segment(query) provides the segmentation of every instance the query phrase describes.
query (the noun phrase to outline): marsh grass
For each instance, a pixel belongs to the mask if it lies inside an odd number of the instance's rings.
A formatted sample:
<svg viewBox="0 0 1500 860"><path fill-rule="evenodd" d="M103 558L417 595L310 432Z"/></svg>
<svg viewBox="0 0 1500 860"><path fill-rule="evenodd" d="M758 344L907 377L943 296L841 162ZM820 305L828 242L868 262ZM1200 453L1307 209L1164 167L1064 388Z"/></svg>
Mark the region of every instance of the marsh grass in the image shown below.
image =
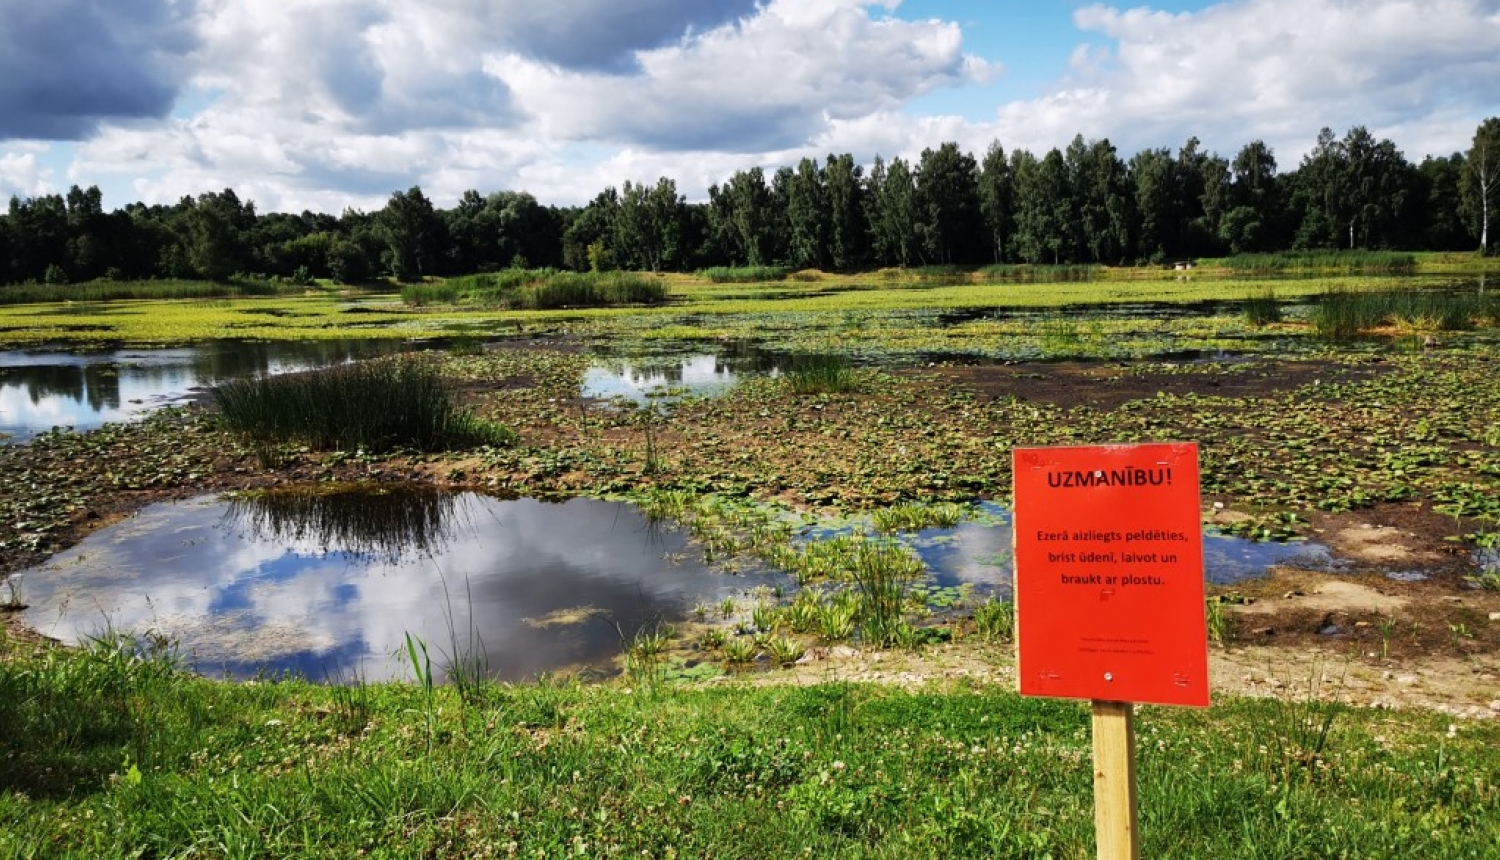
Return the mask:
<svg viewBox="0 0 1500 860"><path fill-rule="evenodd" d="M904 502L874 511L873 524L877 533L888 534L904 531L918 531L929 528L951 528L957 526L969 512L966 506L954 503L925 504L913 502Z"/></svg>
<svg viewBox="0 0 1500 860"><path fill-rule="evenodd" d="M1243 304L1243 312L1246 323L1254 327L1260 327L1281 322L1284 316L1280 304L1275 295L1274 290L1269 288L1246 299Z"/></svg>
<svg viewBox="0 0 1500 860"><path fill-rule="evenodd" d="M1316 305L1310 321L1316 336L1331 341L1342 341L1388 326L1402 333L1466 330L1500 318L1500 295L1432 290L1383 290L1361 291L1333 290L1322 295Z"/></svg>
<svg viewBox="0 0 1500 860"><path fill-rule="evenodd" d="M776 266L743 266L739 267L715 267L699 270L696 275L715 284L730 283L748 283L780 281L785 279L789 272L788 268Z"/></svg>
<svg viewBox="0 0 1500 860"><path fill-rule="evenodd" d="M433 363L414 357L400 357L342 365L299 373L234 380L215 387L212 392L226 428L250 441L258 450L267 451L288 443L301 444L315 450L384 451L400 448L432 450L479 445L507 446L515 441L511 430L481 419L459 405L456 397Z"/></svg>
<svg viewBox="0 0 1500 860"><path fill-rule="evenodd" d="M797 356L783 376L792 394L804 395L846 393L855 390L857 385L855 374L847 359L838 355L825 354Z"/></svg>
<svg viewBox="0 0 1500 860"><path fill-rule="evenodd" d="M501 272L464 276L439 282L410 284L402 288L402 299L412 305L469 305L515 310L548 310L658 304L667 298L666 282L642 274L622 271L577 273L543 269L531 270L515 269Z"/></svg>
<svg viewBox="0 0 1500 860"><path fill-rule="evenodd" d="M991 596L975 607L973 615L975 633L982 641L992 643L1014 641L1015 631L1015 618L1014 603Z"/></svg>
<svg viewBox="0 0 1500 860"><path fill-rule="evenodd" d="M1098 279L1103 271L1102 267L1094 265L1063 264L1058 265L1022 264L994 264L982 268L979 272L980 277L987 281L1009 283L1071 283L1088 282Z"/></svg>
<svg viewBox="0 0 1500 860"><path fill-rule="evenodd" d="M247 278L222 282L187 280L112 281L100 280L75 284L53 285L25 284L0 286L0 306L49 302L76 303L154 299L187 300L300 295L308 291L307 287L291 283Z"/></svg>
<svg viewBox="0 0 1500 860"><path fill-rule="evenodd" d="M1413 274L1418 268L1417 257L1410 253L1378 251L1316 251L1264 254L1244 254L1225 258L1219 263L1235 274L1331 273L1344 274Z"/></svg>

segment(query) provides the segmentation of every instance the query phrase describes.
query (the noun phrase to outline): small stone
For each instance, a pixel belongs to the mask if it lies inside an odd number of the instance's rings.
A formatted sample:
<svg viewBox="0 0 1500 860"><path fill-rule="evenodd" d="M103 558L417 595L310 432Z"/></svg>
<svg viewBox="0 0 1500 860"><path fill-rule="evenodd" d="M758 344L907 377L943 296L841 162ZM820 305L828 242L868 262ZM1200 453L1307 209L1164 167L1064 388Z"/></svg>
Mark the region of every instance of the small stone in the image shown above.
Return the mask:
<svg viewBox="0 0 1500 860"><path fill-rule="evenodd" d="M1488 706L1489 710L1495 712L1500 713L1500 700L1495 700L1490 702Z"/></svg>
<svg viewBox="0 0 1500 860"><path fill-rule="evenodd" d="M1417 676L1408 674L1399 676L1396 679L1397 683L1404 685L1410 685L1415 684L1418 680Z"/></svg>
<svg viewBox="0 0 1500 860"><path fill-rule="evenodd" d="M1488 620L1493 621L1500 621L1500 612L1490 612L1488 615Z"/></svg>
<svg viewBox="0 0 1500 860"><path fill-rule="evenodd" d="M1305 592L1298 590L1294 590L1284 593L1284 599L1291 599L1296 597L1305 596Z"/></svg>
<svg viewBox="0 0 1500 860"><path fill-rule="evenodd" d="M1275 629L1270 627L1266 627L1262 628L1257 628L1254 632L1258 635L1270 636L1275 635Z"/></svg>

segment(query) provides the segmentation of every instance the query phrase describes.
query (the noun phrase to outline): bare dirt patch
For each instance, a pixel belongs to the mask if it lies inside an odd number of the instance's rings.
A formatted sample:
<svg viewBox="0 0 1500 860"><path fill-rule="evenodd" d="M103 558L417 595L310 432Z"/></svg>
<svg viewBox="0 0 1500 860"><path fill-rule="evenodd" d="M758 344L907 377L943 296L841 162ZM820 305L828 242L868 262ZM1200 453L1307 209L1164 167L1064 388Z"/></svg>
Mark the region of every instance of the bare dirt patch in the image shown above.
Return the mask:
<svg viewBox="0 0 1500 860"><path fill-rule="evenodd" d="M1066 408L1086 406L1101 410L1111 410L1129 402L1162 394L1209 396L1231 398L1262 396L1294 389L1314 382L1349 381L1378 375L1386 370L1381 363L1353 366L1327 360L1257 361L1234 365L1195 365L1062 362L1053 363L1035 362L994 365L943 366L926 370L950 384L965 386L975 391L981 401L1007 397ZM1198 372L1182 372L1183 366Z"/></svg>

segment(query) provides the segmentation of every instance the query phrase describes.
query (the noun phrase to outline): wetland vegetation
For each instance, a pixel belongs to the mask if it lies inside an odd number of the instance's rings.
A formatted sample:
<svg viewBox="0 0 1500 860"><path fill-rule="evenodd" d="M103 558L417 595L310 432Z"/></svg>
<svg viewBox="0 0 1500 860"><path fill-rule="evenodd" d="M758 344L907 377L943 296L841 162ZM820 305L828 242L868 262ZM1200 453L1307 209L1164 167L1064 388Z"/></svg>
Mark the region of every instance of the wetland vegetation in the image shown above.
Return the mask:
<svg viewBox="0 0 1500 860"><path fill-rule="evenodd" d="M0 289L0 344L103 350L223 342L427 340L427 355L212 375L214 393L84 432L45 430L0 449L0 726L0 856L329 856L400 851L437 856L1087 856L1091 840L1086 708L1014 696L1005 530L1013 447L1189 439L1200 444L1205 528L1213 535L1310 546L1311 567L1213 580L1209 627L1228 691L1279 691L1268 698L1219 693L1212 711L1144 710L1140 751L1144 848L1159 856L1486 857L1500 838L1500 735L1490 702L1500 649L1500 308L1461 193L1464 156L1408 165L1389 144L1355 128L1341 140L1326 132L1301 169L1281 175L1263 146L1230 161L1187 146L1121 159L1106 140L974 159L950 144L862 172L849 157L735 174L706 204L685 204L668 180L610 190L580 209L545 207L525 193L472 194L439 211L414 187L377 214L262 216L230 191L105 216L95 191L15 203L0 224L0 280L38 283ZM1395 677L1435 666L1453 677L1426 702L1448 710L1375 710L1369 687L1329 686L1331 676ZM1317 654L1317 667L1246 686L1246 666L1266 654ZM661 373L627 370L619 396L589 396L591 373L649 359ZM1349 201L1328 188L1354 178L1403 193ZM1319 584L1375 595L1367 605L1315 603ZM712 365L713 386L696 389L682 358ZM99 609L90 630L61 623ZM1358 177L1376 151L1384 174Z"/></svg>
<svg viewBox="0 0 1500 860"><path fill-rule="evenodd" d="M1215 531L1264 539L1334 539L1353 523L1399 524L1411 554L1386 564L1355 560L1364 578L1421 567L1429 581L1386 586L1464 595L1401 614L1336 614L1337 637L1290 609L1269 637L1228 598L1256 590L1244 581L1215 591L1217 652L1254 637L1377 668L1417 659L1483 660L1500 642L1463 577L1488 581L1472 557L1500 531L1500 390L1493 306L1466 303L1478 286L1451 290L1452 275L1349 276L1257 282L1202 269L1183 280L1098 274L1088 281L994 283L954 272L720 285L706 279L655 276L671 299L659 307L556 312L425 306L303 296L203 304L100 304L77 311L129 341L255 319L267 338L466 333L489 343L246 383L333 381L312 403L354 392L343 376L418 368L450 407L514 431L513 445L418 445L416 432L375 433L398 450L342 437L280 446L273 462L209 406L177 407L87 433L47 432L0 452L0 552L9 573L41 563L118 517L160 500L239 490L235 528L313 551L325 542L396 553L392 540L437 559L453 509L433 495L373 532L339 502L339 487L419 485L538 497L627 499L684 543L647 549L643 564L731 587L655 615L629 594L571 615L561 603L537 609L537 623L591 631L623 673L603 685L495 671L475 655L508 653L500 630L531 629L516 620L470 623L487 599L478 581L423 585L436 626L380 646L405 655L413 682L389 683L349 669L342 685L308 684L336 652L314 642L291 674L235 684L186 672L212 646L171 632L147 607L74 649L35 643L12 625L0 643L0 745L0 850L19 856L337 854L401 844L439 855L594 853L760 855L810 850L815 855L1085 856L1091 842L1086 708L1019 698L1007 690L1014 617L1004 594L927 580L932 549L912 537L985 517L975 500L1008 501L1012 446L1189 438L1201 444L1206 524ZM1142 830L1148 850L1184 856L1483 856L1499 835L1495 722L1352 707L1320 695L1317 677L1284 677L1280 698L1219 697L1208 713L1151 709L1142 715ZM580 396L595 356L746 347L788 357L785 373L747 373L711 395L606 403ZM1414 285L1439 308L1462 307L1464 325L1444 325L1437 310L1363 317L1349 341L1321 337L1315 321L1332 283L1390 309ZM957 678L892 686L843 680L830 653L841 648L912 666L914 680L946 673L918 667L959 660ZM282 550L276 565L235 580L221 602L298 593ZM56 306L16 306L2 316L15 343ZM14 602L53 606L39 566L22 578ZM786 665L807 687L739 680L747 668ZM80 554L129 571L128 558L88 543L51 560L66 567ZM235 554L176 525L186 558ZM499 507L496 521L527 535L553 531ZM285 485L291 508L256 502ZM747 592L755 570L786 572ZM651 526L621 532L638 545ZM1189 349L1211 359L1162 358Z"/></svg>

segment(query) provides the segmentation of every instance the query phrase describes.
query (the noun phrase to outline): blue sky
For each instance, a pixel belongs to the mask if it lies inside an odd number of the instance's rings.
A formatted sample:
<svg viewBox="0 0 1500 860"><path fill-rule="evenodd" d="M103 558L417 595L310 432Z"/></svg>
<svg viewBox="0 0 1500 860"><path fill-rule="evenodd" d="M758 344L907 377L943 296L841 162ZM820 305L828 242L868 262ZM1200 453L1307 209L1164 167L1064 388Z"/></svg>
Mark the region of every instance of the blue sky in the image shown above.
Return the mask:
<svg viewBox="0 0 1500 860"><path fill-rule="evenodd" d="M1391 139L1412 159L1465 149L1480 120L1500 113L1500 0L1161 0L1136 5L1032 0L349 0L0 0L0 195L28 196L98 183L110 207L232 187L266 211L377 209L392 191L419 183L439 205L451 205L464 190L528 190L545 203L583 203L606 186L670 176L690 200L743 166L775 166L846 150L867 164L875 155L909 157L949 139L980 155L992 140L1041 153L1078 135L1110 139L1125 156L1146 147L1178 147L1192 135L1228 158L1252 139L1271 144L1283 169L1294 167L1325 124L1341 134L1355 124Z"/></svg>

